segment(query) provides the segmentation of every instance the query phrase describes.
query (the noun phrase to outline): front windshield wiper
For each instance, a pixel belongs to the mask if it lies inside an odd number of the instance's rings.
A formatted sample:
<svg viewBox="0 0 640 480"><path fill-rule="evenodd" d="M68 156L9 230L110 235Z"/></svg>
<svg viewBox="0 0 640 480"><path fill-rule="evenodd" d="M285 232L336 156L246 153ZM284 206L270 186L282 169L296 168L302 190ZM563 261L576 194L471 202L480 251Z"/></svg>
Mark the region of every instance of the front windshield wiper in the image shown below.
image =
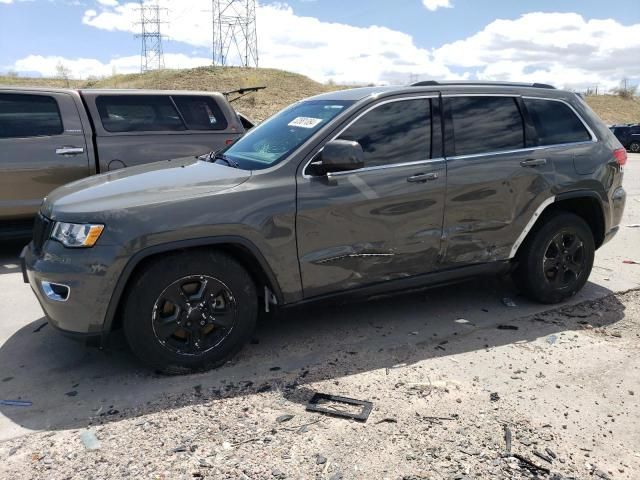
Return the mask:
<svg viewBox="0 0 640 480"><path fill-rule="evenodd" d="M240 165L235 161L220 152L217 153L213 151L208 154L202 157L200 157L207 161L214 162L220 160L224 162L229 166L233 168L240 168Z"/></svg>

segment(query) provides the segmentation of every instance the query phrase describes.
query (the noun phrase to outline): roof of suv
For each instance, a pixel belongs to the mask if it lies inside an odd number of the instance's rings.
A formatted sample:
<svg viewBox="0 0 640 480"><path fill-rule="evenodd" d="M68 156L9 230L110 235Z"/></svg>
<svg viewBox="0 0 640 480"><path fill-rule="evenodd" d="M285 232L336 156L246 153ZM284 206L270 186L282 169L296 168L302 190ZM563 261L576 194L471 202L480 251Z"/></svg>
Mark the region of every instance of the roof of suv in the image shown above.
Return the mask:
<svg viewBox="0 0 640 480"><path fill-rule="evenodd" d="M426 81L408 85L356 88L344 90L339 90L318 95L313 97L314 100L334 100L357 101L372 96L400 93L422 92L463 90L475 93L494 93L498 91L517 94L532 93L542 94L554 98L564 97L568 95L575 95L574 92L559 90L550 85L538 83L487 82L463 81Z"/></svg>
<svg viewBox="0 0 640 480"><path fill-rule="evenodd" d="M222 92L212 91L169 90L135 89L82 89L31 86L0 86L0 89L14 91L28 91L56 93L78 93L96 95L104 94L113 95L193 95L197 94L200 95L223 96Z"/></svg>

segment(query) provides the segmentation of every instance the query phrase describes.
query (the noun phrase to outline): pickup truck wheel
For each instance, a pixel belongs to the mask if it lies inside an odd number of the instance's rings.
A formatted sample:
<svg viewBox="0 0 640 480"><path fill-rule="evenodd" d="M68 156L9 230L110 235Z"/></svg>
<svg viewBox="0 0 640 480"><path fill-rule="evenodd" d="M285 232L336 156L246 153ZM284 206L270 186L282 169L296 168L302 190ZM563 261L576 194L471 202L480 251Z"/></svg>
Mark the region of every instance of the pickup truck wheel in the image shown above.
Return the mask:
<svg viewBox="0 0 640 480"><path fill-rule="evenodd" d="M634 153L640 153L640 142L632 142L629 146L629 150Z"/></svg>
<svg viewBox="0 0 640 480"><path fill-rule="evenodd" d="M257 315L257 297L255 285L246 270L231 257L219 252L199 251L169 255L145 265L129 285L123 309L123 320L125 335L133 352L147 364L167 374L179 374L205 370L219 366L239 351L248 340L255 326Z"/></svg>
<svg viewBox="0 0 640 480"><path fill-rule="evenodd" d="M522 292L531 299L546 304L558 303L576 294L585 284L591 272L594 259L595 248L593 235L589 226L584 220L576 215L562 212L552 215L531 233L523 245L518 255L518 265L514 273L514 280Z"/></svg>

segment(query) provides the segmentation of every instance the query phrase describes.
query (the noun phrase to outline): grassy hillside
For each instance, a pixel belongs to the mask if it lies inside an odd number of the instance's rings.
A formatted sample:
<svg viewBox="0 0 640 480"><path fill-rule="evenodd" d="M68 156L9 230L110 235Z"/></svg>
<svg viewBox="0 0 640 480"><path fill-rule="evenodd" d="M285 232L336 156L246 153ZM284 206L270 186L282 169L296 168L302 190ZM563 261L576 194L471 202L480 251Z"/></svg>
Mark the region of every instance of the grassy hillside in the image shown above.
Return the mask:
<svg viewBox="0 0 640 480"><path fill-rule="evenodd" d="M69 86L76 88L137 88L207 90L224 91L244 87L262 85L268 86L266 90L250 95L239 101L235 105L237 109L255 120L263 120L284 107L296 101L309 96L345 87L320 84L302 75L274 69L251 69L232 67L221 68L201 67L189 70L168 70L149 72L142 74L122 74L100 79L86 80L69 80ZM613 95L587 96L587 102L607 124L640 122L640 99L626 100ZM67 81L59 79L32 78L0 76L0 85L20 85L66 87Z"/></svg>
<svg viewBox="0 0 640 480"><path fill-rule="evenodd" d="M188 70L168 70L148 72L143 74L122 74L99 79L81 80L69 80L69 86L73 88L132 88L225 91L252 86L266 86L267 89L248 96L233 104L236 109L256 120L263 120L284 107L296 101L310 96L340 88L321 84L301 75L274 69L252 69L232 67L221 68L202 67ZM34 86L67 87L67 81L59 79L32 78L0 76L0 85L23 85Z"/></svg>
<svg viewBox="0 0 640 480"><path fill-rule="evenodd" d="M586 99L591 108L608 124L625 123L640 123L640 99L637 97L633 99L625 99L618 96L608 95L601 95L599 96L588 96Z"/></svg>

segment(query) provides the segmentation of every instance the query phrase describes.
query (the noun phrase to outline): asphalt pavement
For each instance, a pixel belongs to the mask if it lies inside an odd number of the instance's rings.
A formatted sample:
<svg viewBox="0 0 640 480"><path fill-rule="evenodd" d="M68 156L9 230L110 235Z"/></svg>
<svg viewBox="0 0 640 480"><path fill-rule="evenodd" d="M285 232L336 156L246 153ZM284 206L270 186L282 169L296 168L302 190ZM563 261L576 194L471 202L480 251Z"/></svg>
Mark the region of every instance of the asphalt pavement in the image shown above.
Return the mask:
<svg viewBox="0 0 640 480"><path fill-rule="evenodd" d="M130 352L121 336L116 335L110 349L102 351L62 337L46 324L42 311L28 285L23 283L17 257L22 246L19 242L0 245L0 400L23 400L31 402L31 406L0 406L0 441L34 431L79 428L98 418L103 421L135 415L138 407L152 405L159 397L193 390L194 386L209 387L222 386L227 382L277 383L278 379L290 372L333 362L335 349L379 351L379 355L364 355L362 361L351 362L346 370L333 370L328 374L335 378L391 366L397 363L393 353L402 345L410 347L427 334L445 340L456 333L455 319L464 318L481 327L511 322L520 317L547 310L551 307L532 303L517 294L511 282L505 279L483 279L437 289L338 307L304 307L262 322L255 335L255 340L242 351L238 357L219 369L201 374L178 377L163 377L142 366ZM570 303L577 303L640 287L640 265L624 264L624 260L640 260L640 229L629 225L640 224L640 155L630 155L623 182L628 194L627 205L620 232L614 239L597 252L595 265L589 283ZM550 325L544 325L544 331L521 330L508 337L508 342L528 342L550 333ZM503 298L513 299L516 307L504 305ZM477 349L484 347L470 342L466 348ZM447 351L447 356L463 352ZM424 358L412 358L416 363Z"/></svg>

